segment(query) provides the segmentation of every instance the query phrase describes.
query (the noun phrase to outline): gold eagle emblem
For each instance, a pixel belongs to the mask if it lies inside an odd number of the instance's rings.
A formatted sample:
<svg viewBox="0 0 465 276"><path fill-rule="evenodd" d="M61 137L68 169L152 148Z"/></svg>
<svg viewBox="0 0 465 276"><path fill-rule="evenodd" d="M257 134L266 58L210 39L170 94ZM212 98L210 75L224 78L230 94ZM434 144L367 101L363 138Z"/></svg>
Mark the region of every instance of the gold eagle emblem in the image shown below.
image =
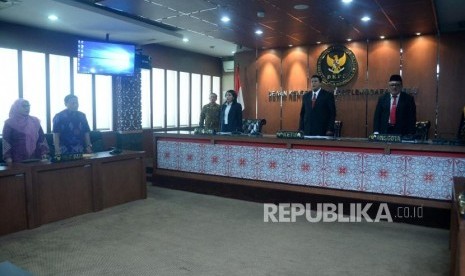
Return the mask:
<svg viewBox="0 0 465 276"><path fill-rule="evenodd" d="M343 53L342 57L339 58L337 55L338 54L334 54L332 58L329 53L326 58L327 64L330 68L328 70L333 73L336 74L338 74L345 69L343 67L346 62L347 56L346 58L346 53Z"/></svg>

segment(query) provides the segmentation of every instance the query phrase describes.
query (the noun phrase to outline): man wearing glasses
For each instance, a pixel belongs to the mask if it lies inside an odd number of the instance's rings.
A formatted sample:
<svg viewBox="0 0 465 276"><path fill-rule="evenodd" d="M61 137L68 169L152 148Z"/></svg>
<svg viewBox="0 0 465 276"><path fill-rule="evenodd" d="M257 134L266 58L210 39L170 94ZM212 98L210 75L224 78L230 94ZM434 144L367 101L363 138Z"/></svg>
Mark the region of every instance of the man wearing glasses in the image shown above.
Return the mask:
<svg viewBox="0 0 465 276"><path fill-rule="evenodd" d="M399 75L392 75L388 81L389 89L388 87L389 92L381 96L378 100L374 116L374 134L390 134L411 135L415 134L416 114L416 107L414 99L412 96L402 91L402 77Z"/></svg>

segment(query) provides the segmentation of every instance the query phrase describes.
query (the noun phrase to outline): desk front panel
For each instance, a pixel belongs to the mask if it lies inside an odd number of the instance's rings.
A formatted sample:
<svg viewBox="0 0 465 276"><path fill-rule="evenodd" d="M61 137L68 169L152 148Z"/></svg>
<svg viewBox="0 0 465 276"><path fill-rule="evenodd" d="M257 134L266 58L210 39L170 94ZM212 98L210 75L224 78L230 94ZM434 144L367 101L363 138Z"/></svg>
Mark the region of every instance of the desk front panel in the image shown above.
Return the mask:
<svg viewBox="0 0 465 276"><path fill-rule="evenodd" d="M450 200L453 176L465 176L465 154L410 149L400 154L387 154L383 144L353 143L348 147L336 141L332 144L326 142L306 145L304 140L295 145L289 145L287 141L277 140L264 142L260 139L234 142L233 137L223 141L221 137L213 139L208 138L192 140L192 136L180 137L155 137L156 161L155 168L247 179L267 181L298 185L391 195L423 198L439 200Z"/></svg>
<svg viewBox="0 0 465 276"><path fill-rule="evenodd" d="M92 168L92 164L75 164L69 163L67 167L55 168L54 164L47 166L42 166L37 168L33 168L33 172L34 186L37 206L36 210L37 214L36 217L38 221L37 226L43 224L75 216L91 212L93 211L93 189Z"/></svg>
<svg viewBox="0 0 465 276"><path fill-rule="evenodd" d="M113 206L135 200L146 198L146 191L145 176L143 172L143 161L141 157L122 160L99 163L99 176L102 192L103 208L107 208Z"/></svg>
<svg viewBox="0 0 465 276"><path fill-rule="evenodd" d="M21 173L11 172L11 174L4 170L0 176L0 235L6 234L26 229L28 224L27 223L26 198L26 187L25 174Z"/></svg>

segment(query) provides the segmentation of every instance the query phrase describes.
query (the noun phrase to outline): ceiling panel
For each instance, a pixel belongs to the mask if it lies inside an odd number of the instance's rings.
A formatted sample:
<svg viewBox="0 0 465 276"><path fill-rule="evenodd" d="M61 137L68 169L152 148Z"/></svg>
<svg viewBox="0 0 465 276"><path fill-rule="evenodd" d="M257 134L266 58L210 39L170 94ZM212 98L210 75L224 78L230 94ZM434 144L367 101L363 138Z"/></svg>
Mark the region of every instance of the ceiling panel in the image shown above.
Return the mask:
<svg viewBox="0 0 465 276"><path fill-rule="evenodd" d="M111 33L112 37L139 44L156 43L217 55L221 52L218 48L227 45L228 50L222 53L230 52L231 45L239 45L249 48L271 48L286 47L290 44L297 45L313 44L319 41L326 43L342 42L349 37L355 40L377 39L381 35L391 38L414 35L417 31L425 34L436 34L441 31L465 31L465 0L354 0L349 6L338 0L169 0L26 0L1 0L4 7L3 1L15 1L15 7L0 9L0 20L77 33L103 37L105 33ZM48 9L56 8L68 4L66 19L61 26L55 26L41 21ZM181 36L188 36L191 41L199 40L189 46L179 41ZM293 7L297 4L308 4L308 9L298 10ZM232 20L228 23L224 23L219 20L226 13ZM143 29L133 28L134 20L142 22ZM119 21L108 20L108 12L114 13ZM365 14L371 17L370 22L363 22L359 19ZM215 52L202 50L216 43ZM98 23L90 18L98 18L99 13L105 14ZM254 33L258 27L264 32L260 37ZM157 27L168 29L159 35ZM71 12L71 6L81 6ZM166 28L173 25L179 29ZM199 50L192 45L201 45ZM89 11L95 13L91 17Z"/></svg>

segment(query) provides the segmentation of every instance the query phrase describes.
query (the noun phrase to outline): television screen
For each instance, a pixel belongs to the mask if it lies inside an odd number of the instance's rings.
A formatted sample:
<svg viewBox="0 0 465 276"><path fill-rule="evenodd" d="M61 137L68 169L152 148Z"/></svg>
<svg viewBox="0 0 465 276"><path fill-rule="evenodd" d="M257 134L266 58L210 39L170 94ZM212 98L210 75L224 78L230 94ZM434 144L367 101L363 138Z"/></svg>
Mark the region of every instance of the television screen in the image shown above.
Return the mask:
<svg viewBox="0 0 465 276"><path fill-rule="evenodd" d="M78 65L77 63L78 73L96 74L109 75L120 75L131 76L134 74L135 54L135 45L114 43L79 40L78 43Z"/></svg>

